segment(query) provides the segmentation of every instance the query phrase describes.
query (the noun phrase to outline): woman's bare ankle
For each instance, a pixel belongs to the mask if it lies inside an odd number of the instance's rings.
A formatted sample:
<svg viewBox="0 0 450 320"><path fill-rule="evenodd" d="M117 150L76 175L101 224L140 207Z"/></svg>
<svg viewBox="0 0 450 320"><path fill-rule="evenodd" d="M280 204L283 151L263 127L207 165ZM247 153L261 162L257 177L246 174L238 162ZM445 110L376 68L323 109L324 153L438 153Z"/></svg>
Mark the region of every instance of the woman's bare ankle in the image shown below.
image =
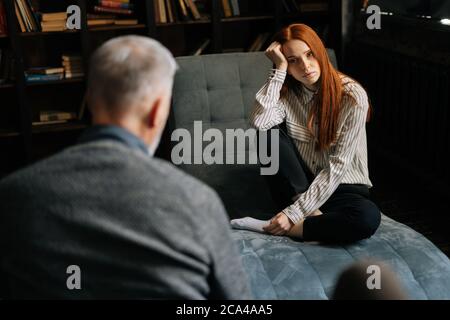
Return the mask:
<svg viewBox="0 0 450 320"><path fill-rule="evenodd" d="M299 238L303 238L303 225L304 219L303 219L292 227L287 233L286 235L290 237Z"/></svg>
<svg viewBox="0 0 450 320"><path fill-rule="evenodd" d="M316 210L312 213L311 212L310 216L318 216L323 214L323 212L322 212L318 209Z"/></svg>

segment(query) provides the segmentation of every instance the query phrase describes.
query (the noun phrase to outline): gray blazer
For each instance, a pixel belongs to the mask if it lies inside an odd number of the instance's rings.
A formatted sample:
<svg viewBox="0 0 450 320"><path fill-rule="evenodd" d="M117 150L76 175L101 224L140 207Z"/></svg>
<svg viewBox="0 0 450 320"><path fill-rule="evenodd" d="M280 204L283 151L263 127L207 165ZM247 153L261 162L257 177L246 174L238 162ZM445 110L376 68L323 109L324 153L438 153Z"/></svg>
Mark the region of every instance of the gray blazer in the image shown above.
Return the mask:
<svg viewBox="0 0 450 320"><path fill-rule="evenodd" d="M228 219L221 201L213 190L164 161L149 157L143 153L111 140L101 140L75 146L11 175L0 182L0 228L1 268L8 278L8 285L13 298L109 298L250 299L247 278L231 236ZM78 282L82 289L69 289ZM70 266L79 267L79 272L73 271Z"/></svg>

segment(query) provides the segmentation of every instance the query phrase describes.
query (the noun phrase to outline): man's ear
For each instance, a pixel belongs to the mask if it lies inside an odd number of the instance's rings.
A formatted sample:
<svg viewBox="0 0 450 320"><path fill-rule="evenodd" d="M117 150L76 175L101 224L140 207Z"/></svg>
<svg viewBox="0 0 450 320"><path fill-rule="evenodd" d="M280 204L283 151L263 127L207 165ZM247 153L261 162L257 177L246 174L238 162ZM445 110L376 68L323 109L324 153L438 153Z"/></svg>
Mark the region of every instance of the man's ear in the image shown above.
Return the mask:
<svg viewBox="0 0 450 320"><path fill-rule="evenodd" d="M157 98L153 103L150 111L148 115L148 124L150 128L153 128L157 126L159 119L159 113L161 112L162 104L162 98Z"/></svg>

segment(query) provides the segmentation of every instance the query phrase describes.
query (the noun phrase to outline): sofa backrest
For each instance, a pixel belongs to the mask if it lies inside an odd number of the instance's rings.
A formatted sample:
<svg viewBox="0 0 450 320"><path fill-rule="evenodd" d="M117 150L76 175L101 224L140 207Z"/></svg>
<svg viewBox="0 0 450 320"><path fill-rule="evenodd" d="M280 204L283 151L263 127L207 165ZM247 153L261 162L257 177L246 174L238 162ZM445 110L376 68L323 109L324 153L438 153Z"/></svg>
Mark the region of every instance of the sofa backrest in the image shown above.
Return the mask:
<svg viewBox="0 0 450 320"><path fill-rule="evenodd" d="M201 133L210 128L218 129L226 140L226 129L240 129L247 130L250 126L248 120L249 115L253 107L256 92L261 88L268 76L272 65L263 52L250 53L235 53L180 57L176 59L179 66L174 82L172 111L168 126L171 133L176 129L185 128L190 134L193 142L201 140ZM181 168L213 187L220 195L231 217L235 217L251 215L260 217L273 215L275 208L269 193L264 177L260 175L259 164L248 164L250 157L256 155L256 147L252 139L244 150L223 148L222 152L218 152L220 157L225 155L244 158L247 164L217 164L209 165L204 163L208 155L199 153L195 154L193 145L191 160L200 164L180 164ZM329 50L330 57L335 64L334 52ZM210 142L203 141L203 150ZM172 141L172 147L180 143L177 141Z"/></svg>

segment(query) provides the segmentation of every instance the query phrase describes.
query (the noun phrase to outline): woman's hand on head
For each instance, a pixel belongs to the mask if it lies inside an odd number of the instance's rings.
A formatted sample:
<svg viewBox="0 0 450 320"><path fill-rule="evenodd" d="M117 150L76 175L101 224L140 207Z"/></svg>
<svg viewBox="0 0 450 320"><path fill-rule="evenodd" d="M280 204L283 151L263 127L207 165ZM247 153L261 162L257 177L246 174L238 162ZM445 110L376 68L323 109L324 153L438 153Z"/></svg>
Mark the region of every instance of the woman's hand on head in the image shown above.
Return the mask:
<svg viewBox="0 0 450 320"><path fill-rule="evenodd" d="M272 42L266 50L265 53L268 58L275 64L277 69L279 70L286 71L288 66L288 62L281 50L281 45L280 43L275 41L276 42Z"/></svg>
<svg viewBox="0 0 450 320"><path fill-rule="evenodd" d="M274 235L281 236L279 235L284 235L293 227L294 223L282 212L280 212L271 219L269 225L263 228L267 233Z"/></svg>

